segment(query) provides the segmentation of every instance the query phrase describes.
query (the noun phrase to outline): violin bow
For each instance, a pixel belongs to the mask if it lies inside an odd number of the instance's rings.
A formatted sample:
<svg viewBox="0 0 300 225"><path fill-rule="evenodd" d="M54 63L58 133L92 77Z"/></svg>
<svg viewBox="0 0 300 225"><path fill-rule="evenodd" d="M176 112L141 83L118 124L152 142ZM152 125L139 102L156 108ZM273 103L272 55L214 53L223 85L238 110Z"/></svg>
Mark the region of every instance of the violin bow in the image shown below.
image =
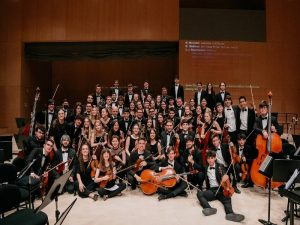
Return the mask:
<svg viewBox="0 0 300 225"><path fill-rule="evenodd" d="M250 89L252 100L253 108L256 113L256 108L254 100L253 89L251 83L250 85Z"/></svg>
<svg viewBox="0 0 300 225"><path fill-rule="evenodd" d="M222 182L221 180L218 188L215 194L215 197L217 195L219 191L222 184ZM228 175L229 170L232 165L232 160L226 172L223 176L226 175Z"/></svg>
<svg viewBox="0 0 300 225"><path fill-rule="evenodd" d="M60 85L59 83L56 87L56 88L53 95L51 99L53 99L54 101L55 96Z"/></svg>

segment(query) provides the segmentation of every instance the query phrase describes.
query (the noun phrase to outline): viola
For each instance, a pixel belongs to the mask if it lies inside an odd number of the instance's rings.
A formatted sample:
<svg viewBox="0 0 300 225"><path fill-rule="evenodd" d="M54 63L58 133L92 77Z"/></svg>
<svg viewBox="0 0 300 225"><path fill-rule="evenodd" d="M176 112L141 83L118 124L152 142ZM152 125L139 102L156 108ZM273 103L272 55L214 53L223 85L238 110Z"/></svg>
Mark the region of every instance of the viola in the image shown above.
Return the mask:
<svg viewBox="0 0 300 225"><path fill-rule="evenodd" d="M242 162L241 165L241 171L242 173L241 180L244 181L248 178L249 174L249 167L247 163L246 162Z"/></svg>
<svg viewBox="0 0 300 225"><path fill-rule="evenodd" d="M235 146L232 142L230 142L229 147L229 149L233 165L235 165L241 162L241 159L238 153L237 154L237 150ZM230 141L230 138L229 139Z"/></svg>
<svg viewBox="0 0 300 225"><path fill-rule="evenodd" d="M180 154L179 151L180 139L178 138L177 137L174 145L175 157L176 158L178 158Z"/></svg>

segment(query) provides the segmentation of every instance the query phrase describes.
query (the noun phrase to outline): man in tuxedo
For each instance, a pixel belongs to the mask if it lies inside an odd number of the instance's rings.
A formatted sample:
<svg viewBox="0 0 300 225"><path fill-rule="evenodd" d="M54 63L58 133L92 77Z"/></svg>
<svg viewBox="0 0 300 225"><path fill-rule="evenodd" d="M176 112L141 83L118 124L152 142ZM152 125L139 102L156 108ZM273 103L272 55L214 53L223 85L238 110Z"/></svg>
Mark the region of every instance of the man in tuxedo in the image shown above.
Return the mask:
<svg viewBox="0 0 300 225"><path fill-rule="evenodd" d="M175 109L171 108L170 110L169 108L168 115L168 119L171 120L172 120L173 124L174 127L178 128L178 124L180 123L180 119L176 116ZM177 128L176 130L178 130Z"/></svg>
<svg viewBox="0 0 300 225"><path fill-rule="evenodd" d="M186 148L186 143L188 139L188 137L191 137L194 141L195 133L193 131L189 131L189 124L187 120L183 119L181 122L181 127L180 125L181 131L181 133L179 135L179 141L180 139L179 148L179 152L180 154L183 153L183 152Z"/></svg>
<svg viewBox="0 0 300 225"><path fill-rule="evenodd" d="M163 86L161 90L161 95L162 101L168 102L169 101L169 97L167 88L164 86Z"/></svg>
<svg viewBox="0 0 300 225"><path fill-rule="evenodd" d="M222 103L222 105L224 105L224 101L226 96L229 95L230 95L230 93L226 91L226 84L223 82L221 82L219 86L220 90L220 92L215 95L215 100L216 104L218 102Z"/></svg>
<svg viewBox="0 0 300 225"><path fill-rule="evenodd" d="M152 90L150 88L149 81L145 80L143 84L143 88L141 90L141 98L144 103L144 101L145 99L148 94L152 94Z"/></svg>
<svg viewBox="0 0 300 225"><path fill-rule="evenodd" d="M206 100L206 92L207 91L203 90L202 82L197 82L197 90L194 94L194 99L196 106L202 105L201 104L201 102L204 97Z"/></svg>
<svg viewBox="0 0 300 225"><path fill-rule="evenodd" d="M202 164L202 156L199 149L195 147L194 142L194 137L192 136L187 136L186 140L184 141L186 145L185 149L180 153L180 161L183 166L184 164L185 170L186 172L190 172L192 174L188 174L187 177L189 182L196 186L198 185L201 190L202 188L203 182L205 179L204 172L204 168Z"/></svg>
<svg viewBox="0 0 300 225"><path fill-rule="evenodd" d="M43 125L44 123L46 130L46 132L49 131L50 126L51 128L52 123L57 116L57 114L55 110L55 103L53 99L49 99L48 102L47 106L47 110L39 112L36 113L36 124Z"/></svg>
<svg viewBox="0 0 300 225"><path fill-rule="evenodd" d="M225 129L228 129L228 133L232 142L235 143L236 143L237 133L237 121L238 115L237 117L238 107L236 106L232 106L232 100L230 95L227 95L225 98L225 105L224 110L225 120L226 122L224 126Z"/></svg>
<svg viewBox="0 0 300 225"><path fill-rule="evenodd" d="M68 171L69 170L74 169L67 182L65 188L66 191L71 194L74 193L74 181L76 172L75 169L74 165L77 160L76 155L76 153L74 149L69 147L70 143L70 136L68 135L63 135L61 138L61 146L62 147L58 148L57 152L59 159L59 163L65 162L63 163L66 163L62 166L59 166L59 170L60 174L61 175Z"/></svg>
<svg viewBox="0 0 300 225"><path fill-rule="evenodd" d="M105 97L102 93L102 86L101 88L100 84L96 84L95 89L95 94L93 96L93 105L95 105L99 107L103 107L101 106L104 105L105 101Z"/></svg>
<svg viewBox="0 0 300 225"><path fill-rule="evenodd" d="M242 163L246 163L247 164L249 169L248 172L246 179L243 184L242 187L243 188L253 187L253 182L250 175L251 168L253 160L258 157L258 152L256 148L252 146L246 144L246 136L244 133L240 133L237 138L238 142L238 144L236 148L237 149L237 153L240 157L241 161L241 163L237 165L236 170L238 173L241 172L241 165Z"/></svg>
<svg viewBox="0 0 300 225"><path fill-rule="evenodd" d="M131 83L127 85L127 91L124 96L125 100L125 104L124 102L125 107L129 107L129 105L133 98L134 93L133 90L133 86Z"/></svg>
<svg viewBox="0 0 300 225"><path fill-rule="evenodd" d="M111 111L111 118L112 122L114 120L119 120L120 119L118 107L116 106L112 106Z"/></svg>
<svg viewBox="0 0 300 225"><path fill-rule="evenodd" d="M184 90L183 86L179 84L179 78L176 77L174 80L174 84L171 88L170 91L170 95L176 100L178 99L176 98L182 97L180 98L184 99Z"/></svg>
<svg viewBox="0 0 300 225"><path fill-rule="evenodd" d="M83 119L81 115L77 115L74 120L71 124L68 124L67 129L67 133L68 133L70 137L70 141L72 148L77 149L78 144L81 133L82 123L83 125Z"/></svg>
<svg viewBox="0 0 300 225"><path fill-rule="evenodd" d="M123 95L123 93L120 88L119 85L119 81L117 80L115 80L113 85L110 90L110 94L111 96L114 92L116 94L116 98L117 100L118 96Z"/></svg>
<svg viewBox="0 0 300 225"><path fill-rule="evenodd" d="M119 121L120 128L126 136L127 134L128 136L128 132L131 130L132 120L130 117L129 109L127 108L126 107L123 111L122 117Z"/></svg>
<svg viewBox="0 0 300 225"><path fill-rule="evenodd" d="M176 138L177 134L175 137L175 132L173 130L173 122L171 120L167 120L165 125L165 129L166 130L162 131L160 138L161 137L162 154L164 154L169 147L170 146L174 146L176 141Z"/></svg>
<svg viewBox="0 0 300 225"><path fill-rule="evenodd" d="M169 147L167 151L167 158L160 162L156 167L156 172L160 172L164 170L165 169L171 168L175 170L176 174L176 179L177 181L174 187L165 189L161 188L158 188L157 193L159 193L158 201L179 196L187 197L187 194L185 190L187 187L187 183L181 179L187 179L186 175L182 176L185 178L179 178L179 174L181 174L185 172L184 167L179 163L175 160L175 151L173 147Z"/></svg>
<svg viewBox="0 0 300 225"><path fill-rule="evenodd" d="M142 127L146 127L146 123L147 121L144 117L144 113L142 109L138 109L136 112L136 116L133 122L133 124L138 124L140 128Z"/></svg>
<svg viewBox="0 0 300 225"><path fill-rule="evenodd" d="M214 149L216 152L216 159L218 164L220 164L227 170L231 163L231 157L228 144L221 144L220 138L219 135L216 135L212 137L212 142ZM232 185L236 193L240 194L241 193L239 189L237 187L237 175L232 166L231 166L229 170L229 175L232 175ZM233 145L231 141L230 145Z"/></svg>
<svg viewBox="0 0 300 225"><path fill-rule="evenodd" d="M209 201L218 200L222 203L225 209L226 216L226 220L236 222L240 222L245 219L243 215L234 213L232 208L232 204L231 197L225 197L223 193L223 189L221 188L219 189L220 184L230 178L225 174L226 170L223 165L218 163L217 156L214 151L208 151L206 156L207 158L208 165L205 170L205 177L207 190L203 191L197 191L197 197L200 203L203 208L202 212L205 216L209 216L217 213L217 209L210 206Z"/></svg>
<svg viewBox="0 0 300 225"><path fill-rule="evenodd" d="M256 118L256 119L254 127L256 134L260 134L263 135L264 138L267 139L269 135L267 130L268 128L269 115L268 114L269 107L266 101L262 101L259 105L259 108L260 116ZM272 116L271 119L271 132L277 133L280 135L282 134L282 130L279 125L276 117Z"/></svg>
<svg viewBox="0 0 300 225"><path fill-rule="evenodd" d="M184 112L183 99L179 97L180 98L177 98L176 104L177 106L175 110L176 110L176 115L179 119L180 118L184 115Z"/></svg>
<svg viewBox="0 0 300 225"><path fill-rule="evenodd" d="M247 141L247 144L253 146L255 137L255 133L253 131L255 121L256 117L255 115L255 111L247 106L246 96L240 96L239 99L239 108L237 108L236 126L238 135L239 134L242 133L246 135L244 136L248 137ZM250 134L252 132L251 136ZM249 138L248 135L250 135Z"/></svg>

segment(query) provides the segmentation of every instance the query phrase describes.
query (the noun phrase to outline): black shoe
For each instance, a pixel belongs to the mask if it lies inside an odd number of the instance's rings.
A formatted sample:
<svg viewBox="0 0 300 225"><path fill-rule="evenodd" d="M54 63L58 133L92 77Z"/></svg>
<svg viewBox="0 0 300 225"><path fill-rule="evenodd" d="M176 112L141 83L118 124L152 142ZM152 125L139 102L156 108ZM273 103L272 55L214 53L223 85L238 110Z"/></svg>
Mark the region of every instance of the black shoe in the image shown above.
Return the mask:
<svg viewBox="0 0 300 225"><path fill-rule="evenodd" d="M243 184L241 187L244 188L253 187L255 185L248 183Z"/></svg>
<svg viewBox="0 0 300 225"><path fill-rule="evenodd" d="M242 192L236 187L234 187L234 189L235 193L240 194Z"/></svg>
<svg viewBox="0 0 300 225"><path fill-rule="evenodd" d="M168 198L167 197L167 196L162 194L158 196L158 200L160 201Z"/></svg>
<svg viewBox="0 0 300 225"><path fill-rule="evenodd" d="M239 222L243 221L245 217L244 216L240 214L231 213L226 215L226 220L227 220L235 222Z"/></svg>
<svg viewBox="0 0 300 225"><path fill-rule="evenodd" d="M179 194L179 196L186 197L188 197L188 195L186 191L183 191L183 192Z"/></svg>
<svg viewBox="0 0 300 225"><path fill-rule="evenodd" d="M217 213L217 209L215 208L204 208L202 211L202 212L205 216L209 216Z"/></svg>

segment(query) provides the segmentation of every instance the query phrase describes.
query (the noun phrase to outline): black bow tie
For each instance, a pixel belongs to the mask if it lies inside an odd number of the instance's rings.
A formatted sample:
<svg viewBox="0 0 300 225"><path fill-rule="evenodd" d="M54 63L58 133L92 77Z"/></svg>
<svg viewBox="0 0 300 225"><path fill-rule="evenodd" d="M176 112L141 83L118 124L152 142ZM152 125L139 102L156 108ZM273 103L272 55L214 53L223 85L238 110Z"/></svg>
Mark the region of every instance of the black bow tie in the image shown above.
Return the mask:
<svg viewBox="0 0 300 225"><path fill-rule="evenodd" d="M267 118L268 117L264 117L263 119L262 117L262 120L266 120Z"/></svg>
<svg viewBox="0 0 300 225"><path fill-rule="evenodd" d="M220 148L217 148L216 151L221 150Z"/></svg>
<svg viewBox="0 0 300 225"><path fill-rule="evenodd" d="M68 154L68 151L63 151L62 154Z"/></svg>
<svg viewBox="0 0 300 225"><path fill-rule="evenodd" d="M231 108L227 108L227 110L231 110Z"/></svg>
<svg viewBox="0 0 300 225"><path fill-rule="evenodd" d="M246 112L248 110L246 109L242 109L242 112Z"/></svg>
<svg viewBox="0 0 300 225"><path fill-rule="evenodd" d="M48 114L53 115L55 113L53 112L48 112Z"/></svg>
<svg viewBox="0 0 300 225"><path fill-rule="evenodd" d="M223 91L219 92L222 94L225 94L225 92Z"/></svg>
<svg viewBox="0 0 300 225"><path fill-rule="evenodd" d="M209 167L210 170L214 170L216 168L214 167Z"/></svg>

